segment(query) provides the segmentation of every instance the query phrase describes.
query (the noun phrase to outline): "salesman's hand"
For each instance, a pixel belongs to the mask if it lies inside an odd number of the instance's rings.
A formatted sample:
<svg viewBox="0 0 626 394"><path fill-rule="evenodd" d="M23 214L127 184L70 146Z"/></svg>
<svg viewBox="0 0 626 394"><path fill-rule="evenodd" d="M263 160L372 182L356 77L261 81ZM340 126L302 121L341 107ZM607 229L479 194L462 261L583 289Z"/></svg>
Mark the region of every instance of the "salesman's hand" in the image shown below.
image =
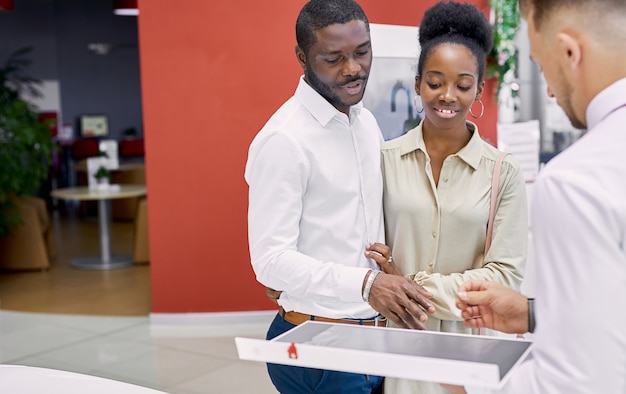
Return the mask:
<svg viewBox="0 0 626 394"><path fill-rule="evenodd" d="M450 394L465 394L467 393L464 387L463 386L459 386L446 384L441 384L442 387L446 389L447 389Z"/></svg>
<svg viewBox="0 0 626 394"><path fill-rule="evenodd" d="M477 280L472 280L460 285L457 295L457 306L462 312L465 327L473 328L484 327L508 333L524 334L528 329L528 299L521 294L496 282Z"/></svg>

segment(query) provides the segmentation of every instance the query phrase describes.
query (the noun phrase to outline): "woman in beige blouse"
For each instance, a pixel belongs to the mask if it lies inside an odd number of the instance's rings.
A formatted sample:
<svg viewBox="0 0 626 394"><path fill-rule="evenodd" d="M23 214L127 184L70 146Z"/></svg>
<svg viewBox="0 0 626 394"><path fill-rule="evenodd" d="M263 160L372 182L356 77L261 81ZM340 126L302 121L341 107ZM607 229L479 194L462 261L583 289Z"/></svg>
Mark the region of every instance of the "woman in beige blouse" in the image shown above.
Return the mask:
<svg viewBox="0 0 626 394"><path fill-rule="evenodd" d="M491 29L484 15L471 4L438 3L427 10L421 24L419 38L421 49L416 78L415 89L423 104L424 118L418 126L399 138L385 142L382 147L382 160L384 183L384 208L386 237L389 247L379 244L372 245L366 254L376 260L385 272L401 274L417 282L432 294L436 311L425 324L427 330L463 333L470 332L464 326L460 312L455 306L457 287L469 279L479 279L495 281L519 290L523 275L527 249L527 206L524 181L519 164L509 154L502 164L491 248L485 256L486 227L489 214L491 182L496 159L501 152L482 139L475 124L466 120L468 114L476 118L482 116L483 109L481 99L484 88L485 59L491 48L492 40ZM432 393L447 392L438 384L386 378L385 393ZM392 262L387 261L393 250Z"/></svg>

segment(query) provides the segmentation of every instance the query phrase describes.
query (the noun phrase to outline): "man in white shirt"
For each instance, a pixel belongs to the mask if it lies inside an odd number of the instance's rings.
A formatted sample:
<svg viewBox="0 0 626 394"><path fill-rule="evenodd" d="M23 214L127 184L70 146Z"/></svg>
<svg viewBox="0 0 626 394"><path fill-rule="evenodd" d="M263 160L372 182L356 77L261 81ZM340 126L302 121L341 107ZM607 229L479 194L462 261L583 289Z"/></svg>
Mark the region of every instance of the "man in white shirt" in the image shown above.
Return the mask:
<svg viewBox="0 0 626 394"><path fill-rule="evenodd" d="M426 291L415 283L402 277L381 273L375 261L364 256L367 245L384 241L380 160L380 130L372 114L361 103L370 70L372 55L368 21L361 7L352 0L312 0L302 8L296 24L296 56L304 72L294 95L272 116L251 144L245 174L249 189L248 231L251 260L258 282L278 291L280 310L269 329L267 339L272 338L307 320L329 321L350 324L385 325L385 317L402 327L421 328L428 317L424 311L434 312ZM281 393L305 393L372 392L380 386L382 377L269 364L268 368L272 381Z"/></svg>
<svg viewBox="0 0 626 394"><path fill-rule="evenodd" d="M576 127L589 129L581 139L549 162L535 181L531 219L536 260L536 326L532 356L515 371L502 392L515 393L626 394L626 255L626 80L626 2L622 0L520 0L520 11L527 21L532 59L541 66L548 85L548 95L554 97ZM533 325L534 314L526 297L491 282L471 281L460 287L458 304L469 327L484 326L510 332L523 332Z"/></svg>

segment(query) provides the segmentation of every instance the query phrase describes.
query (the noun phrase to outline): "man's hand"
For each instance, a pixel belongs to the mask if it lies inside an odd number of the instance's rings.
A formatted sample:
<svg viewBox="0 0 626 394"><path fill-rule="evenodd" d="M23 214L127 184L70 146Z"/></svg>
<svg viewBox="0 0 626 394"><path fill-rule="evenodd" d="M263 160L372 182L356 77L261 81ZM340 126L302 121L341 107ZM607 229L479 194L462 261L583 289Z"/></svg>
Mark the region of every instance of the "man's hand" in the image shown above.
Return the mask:
<svg viewBox="0 0 626 394"><path fill-rule="evenodd" d="M528 299L518 292L495 282L476 280L466 282L460 286L457 295L457 306L462 312L465 327L474 328L485 327L507 333L513 333L522 334L528 332Z"/></svg>
<svg viewBox="0 0 626 394"><path fill-rule="evenodd" d="M392 321L399 327L417 329L425 329L423 323L428 320L428 316L424 310L433 313L436 308L427 300L433 296L416 283L401 276L392 275L380 273L374 281L369 294L369 302L373 309Z"/></svg>
<svg viewBox="0 0 626 394"><path fill-rule="evenodd" d="M392 321L400 328L425 329L423 323L429 319L425 311L432 313L436 310L428 300L433 296L421 286L411 280L404 278L398 266L394 263L391 253L391 249L385 244L375 243L368 246L365 253L367 257L376 261L382 270L373 283L369 296L369 303L373 308L388 319Z"/></svg>

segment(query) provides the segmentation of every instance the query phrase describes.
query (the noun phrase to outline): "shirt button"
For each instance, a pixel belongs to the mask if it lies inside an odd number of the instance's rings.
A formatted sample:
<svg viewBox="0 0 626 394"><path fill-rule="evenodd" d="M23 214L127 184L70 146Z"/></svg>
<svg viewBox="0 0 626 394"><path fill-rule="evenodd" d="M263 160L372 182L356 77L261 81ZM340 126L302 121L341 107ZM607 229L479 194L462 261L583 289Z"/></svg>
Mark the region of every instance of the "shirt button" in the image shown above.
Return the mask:
<svg viewBox="0 0 626 394"><path fill-rule="evenodd" d="M433 232L432 235L433 238L436 238L437 237L437 233L435 232Z"/></svg>
<svg viewBox="0 0 626 394"><path fill-rule="evenodd" d="M444 177L443 180L445 182L443 183L448 182L449 178L448 177Z"/></svg>
<svg viewBox="0 0 626 394"><path fill-rule="evenodd" d="M427 264L431 267L432 267L434 263L435 262L431 261Z"/></svg>

